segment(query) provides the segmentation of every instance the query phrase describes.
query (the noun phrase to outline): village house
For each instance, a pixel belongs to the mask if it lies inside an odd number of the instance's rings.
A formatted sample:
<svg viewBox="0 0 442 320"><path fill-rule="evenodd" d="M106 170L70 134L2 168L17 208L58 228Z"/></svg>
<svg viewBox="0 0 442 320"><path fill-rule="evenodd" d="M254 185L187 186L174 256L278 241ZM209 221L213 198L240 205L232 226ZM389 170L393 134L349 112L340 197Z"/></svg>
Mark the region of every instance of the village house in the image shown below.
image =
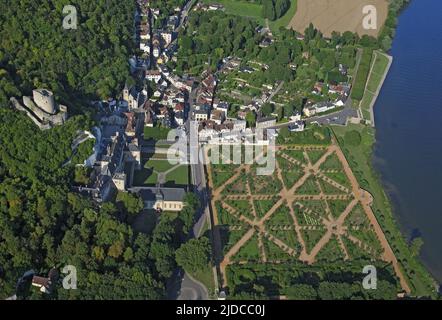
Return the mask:
<svg viewBox="0 0 442 320"><path fill-rule="evenodd" d="M301 120L302 117L300 112L299 111L295 111L291 117L288 119L292 122L302 121Z"/></svg>
<svg viewBox="0 0 442 320"><path fill-rule="evenodd" d="M165 46L167 46L172 42L173 38L173 33L168 31L161 31L160 34L163 39L165 43Z"/></svg>
<svg viewBox="0 0 442 320"><path fill-rule="evenodd" d="M312 93L315 94L319 95L323 93L324 88L326 88L326 84L322 82L316 82L313 88L313 89Z"/></svg>
<svg viewBox="0 0 442 320"><path fill-rule="evenodd" d="M330 85L329 88L329 93L333 94L337 94L341 96L348 96L350 92L351 88L351 86L346 84L340 84L336 85Z"/></svg>
<svg viewBox="0 0 442 320"><path fill-rule="evenodd" d="M335 108L336 107L334 103L330 102L320 102L312 106L305 108L304 107L304 112L305 116L310 117L320 113L326 112L331 110Z"/></svg>
<svg viewBox="0 0 442 320"><path fill-rule="evenodd" d="M176 113L180 112L184 112L185 110L185 104L181 102L177 103L176 103L173 108L173 111Z"/></svg>
<svg viewBox="0 0 442 320"><path fill-rule="evenodd" d="M213 106L215 110L218 110L223 112L226 118L228 113L229 107L229 103L227 102L221 101L217 100L219 101L214 101Z"/></svg>
<svg viewBox="0 0 442 320"><path fill-rule="evenodd" d="M214 110L211 112L210 119L210 120L214 121L216 124L220 125L224 122L225 118L225 115L223 111L219 110Z"/></svg>
<svg viewBox="0 0 442 320"><path fill-rule="evenodd" d="M207 110L203 109L199 110L194 110L193 115L194 120L199 122L206 121L208 120L209 116L209 112Z"/></svg>
<svg viewBox="0 0 442 320"><path fill-rule="evenodd" d="M155 81L153 82L158 83L161 79L161 72L157 70L148 70L146 73L146 74L145 78L150 81Z"/></svg>
<svg viewBox="0 0 442 320"><path fill-rule="evenodd" d="M291 124L288 126L288 130L291 132L303 132L305 129L305 123L302 121L296 121L296 122Z"/></svg>
<svg viewBox="0 0 442 320"><path fill-rule="evenodd" d="M175 112L174 117L175 121L178 126L180 126L184 125L184 112L182 111L177 111L179 112Z"/></svg>
<svg viewBox="0 0 442 320"><path fill-rule="evenodd" d="M52 292L54 283L58 280L58 271L54 268L52 268L49 272L47 277L37 276L38 275L33 275L32 279L31 284L39 289L40 292L47 294L51 294Z"/></svg>
<svg viewBox="0 0 442 320"><path fill-rule="evenodd" d="M256 121L256 129L264 129L272 127L276 125L276 118L272 117L263 117L265 118L261 118Z"/></svg>

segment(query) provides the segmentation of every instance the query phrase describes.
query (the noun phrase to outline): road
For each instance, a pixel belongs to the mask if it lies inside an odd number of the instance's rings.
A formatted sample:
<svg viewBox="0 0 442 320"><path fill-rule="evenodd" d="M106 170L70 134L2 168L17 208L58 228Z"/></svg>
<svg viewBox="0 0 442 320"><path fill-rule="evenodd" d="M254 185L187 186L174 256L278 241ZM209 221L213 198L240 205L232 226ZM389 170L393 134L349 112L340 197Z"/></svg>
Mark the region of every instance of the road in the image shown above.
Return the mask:
<svg viewBox="0 0 442 320"><path fill-rule="evenodd" d="M277 93L281 90L284 84L284 81L281 81L281 82L278 86L272 93L269 97L266 102L268 102L272 101L272 100Z"/></svg>
<svg viewBox="0 0 442 320"><path fill-rule="evenodd" d="M207 288L200 282L190 276L181 269L178 269L171 278L168 293L168 299L187 300L209 300ZM193 228L190 237L198 238L201 234L203 227L208 215L208 196L206 186L206 180L204 170L204 166L202 162L198 161L190 164L191 172L191 178L193 187L193 191L198 197L201 203L200 208L195 214L195 218L196 222ZM189 150L188 155L189 161L194 156L197 160L201 147L197 144L191 147L190 140L191 117L194 107L198 88L190 91L187 103L188 104L187 119L184 125L187 134ZM187 17L192 7L196 2L195 0L189 0L183 8L179 25L177 31L186 26ZM172 46L178 40L176 39L170 43L168 47ZM152 145L145 145L145 149L152 149ZM173 142L169 142L171 145Z"/></svg>
<svg viewBox="0 0 442 320"><path fill-rule="evenodd" d="M194 109L195 102L199 88L195 88L189 95L188 103L189 107L188 117L185 125L188 136L189 152L189 158L198 161L191 161L191 176L195 194L199 197L201 205L200 210L196 215L197 222L194 226L193 231L195 237L199 237L208 215L208 211L209 197L207 191L206 180L204 168L204 164L199 160L199 154L204 151L197 141L191 143L190 138L192 116ZM196 132L197 135L197 128L193 128ZM196 136L194 140L197 140Z"/></svg>
<svg viewBox="0 0 442 320"><path fill-rule="evenodd" d="M308 123L318 122L321 125L346 125L348 118L357 117L359 116L357 110L351 107L351 102L348 102L346 106L342 110L332 113L321 116L312 117L304 120ZM296 122L285 122L287 123L282 123L272 127L269 129L280 129Z"/></svg>
<svg viewBox="0 0 442 320"><path fill-rule="evenodd" d="M196 0L191 0L187 2L187 3L183 8L182 13L181 11L181 16L179 24L176 29L176 31L178 34L180 30L183 26L184 28L187 21L187 18L192 7L196 2ZM175 38L172 42L167 45L166 49L171 47L177 42L177 38Z"/></svg>
<svg viewBox="0 0 442 320"><path fill-rule="evenodd" d="M343 109L337 112L328 114L321 116L312 117L307 119L306 122L309 123L316 122L322 125L346 125L348 117L349 118L354 117L358 117L358 113L357 110L348 105L346 105Z"/></svg>
<svg viewBox="0 0 442 320"><path fill-rule="evenodd" d="M190 276L181 269L177 269L168 284L168 299L173 300L208 300L209 298L208 292L204 285Z"/></svg>

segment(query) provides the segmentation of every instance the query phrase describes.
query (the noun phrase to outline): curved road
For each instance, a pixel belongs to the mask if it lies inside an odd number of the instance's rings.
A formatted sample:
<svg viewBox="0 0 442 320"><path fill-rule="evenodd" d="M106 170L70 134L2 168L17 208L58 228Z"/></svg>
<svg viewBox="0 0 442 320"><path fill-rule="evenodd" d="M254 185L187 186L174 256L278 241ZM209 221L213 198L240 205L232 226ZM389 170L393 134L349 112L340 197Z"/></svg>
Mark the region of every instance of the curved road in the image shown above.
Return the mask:
<svg viewBox="0 0 442 320"><path fill-rule="evenodd" d="M196 280L186 273L185 273L183 278L181 282L181 288L178 294L177 300L207 300L209 299L207 290L203 284Z"/></svg>

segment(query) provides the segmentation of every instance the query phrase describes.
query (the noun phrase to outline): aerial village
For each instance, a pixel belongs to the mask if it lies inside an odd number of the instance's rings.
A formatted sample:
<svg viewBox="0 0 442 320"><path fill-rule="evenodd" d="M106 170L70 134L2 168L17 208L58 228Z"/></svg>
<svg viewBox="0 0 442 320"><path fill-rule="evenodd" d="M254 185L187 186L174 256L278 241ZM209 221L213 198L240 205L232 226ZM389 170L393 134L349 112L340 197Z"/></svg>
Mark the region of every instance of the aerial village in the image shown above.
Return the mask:
<svg viewBox="0 0 442 320"><path fill-rule="evenodd" d="M218 94L220 76L229 72L253 73L253 68L241 67L241 59L236 57L224 57L215 73L205 70L198 77L185 75L180 77L166 66L167 61L177 59L178 43L177 39L180 29L186 26L189 10L215 11L224 9L222 5L207 5L198 3L193 9L191 0L182 8L177 7L168 19L158 19L161 13L160 9L151 7L148 0L138 0L138 11L135 13L136 31L134 35L141 54L129 58L132 76L145 84L143 88L126 84L119 98L94 103L99 111L99 124L89 136L97 139L93 154L85 161L84 166L92 169L90 175L90 183L86 186L76 186L77 191L88 194L99 203L107 201L119 191L128 191L141 195L147 209L177 211L181 210L185 193L189 184L175 185L165 187L164 175L158 174L158 179L151 179L147 185L134 182L143 169L143 158L146 154L159 151L165 153L165 149L158 148L158 140L166 141L167 135L146 136L146 132L164 132L174 128L179 130L188 135L190 121L197 121L199 143L228 143L241 140L238 135L253 135L256 130L275 128L277 133L280 124L277 119L277 115L263 116L261 110L262 105L271 102L281 89L282 83L278 81L272 85L265 85L260 93L251 99L250 103L241 105L234 118L228 115L231 105ZM351 89L350 84L344 83L335 85L319 82L313 88L313 94L321 96L325 88L337 98L333 101L316 102L307 101L301 114L298 110L282 121L291 132L303 132L315 116L328 113L345 106ZM67 117L67 107L55 104L53 94L47 89L36 89L33 98L23 97L20 101L12 97L11 102L15 108L23 111L43 130L63 124ZM261 27L255 31L264 36L260 46L268 46L272 44L273 38L269 29ZM248 125L246 117L251 111L256 115L256 122L253 127ZM340 65L340 71L344 76L347 71L345 66Z"/></svg>

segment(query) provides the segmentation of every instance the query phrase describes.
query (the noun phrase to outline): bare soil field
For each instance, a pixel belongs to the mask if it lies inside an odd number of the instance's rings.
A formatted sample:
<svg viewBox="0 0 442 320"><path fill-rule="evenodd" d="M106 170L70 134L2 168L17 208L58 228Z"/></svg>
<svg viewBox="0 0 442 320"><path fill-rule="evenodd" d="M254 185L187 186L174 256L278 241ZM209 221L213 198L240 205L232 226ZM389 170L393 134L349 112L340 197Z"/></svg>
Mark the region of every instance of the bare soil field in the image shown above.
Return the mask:
<svg viewBox="0 0 442 320"><path fill-rule="evenodd" d="M295 30L303 33L310 23L313 23L315 27L321 31L326 36L330 38L332 31L342 32L349 31L355 32L361 35L368 34L366 35L377 36L386 20L388 12L388 0L298 0L297 11L288 26ZM377 10L377 30L368 30L364 29L362 24L364 16L363 8L369 5L373 5Z"/></svg>

